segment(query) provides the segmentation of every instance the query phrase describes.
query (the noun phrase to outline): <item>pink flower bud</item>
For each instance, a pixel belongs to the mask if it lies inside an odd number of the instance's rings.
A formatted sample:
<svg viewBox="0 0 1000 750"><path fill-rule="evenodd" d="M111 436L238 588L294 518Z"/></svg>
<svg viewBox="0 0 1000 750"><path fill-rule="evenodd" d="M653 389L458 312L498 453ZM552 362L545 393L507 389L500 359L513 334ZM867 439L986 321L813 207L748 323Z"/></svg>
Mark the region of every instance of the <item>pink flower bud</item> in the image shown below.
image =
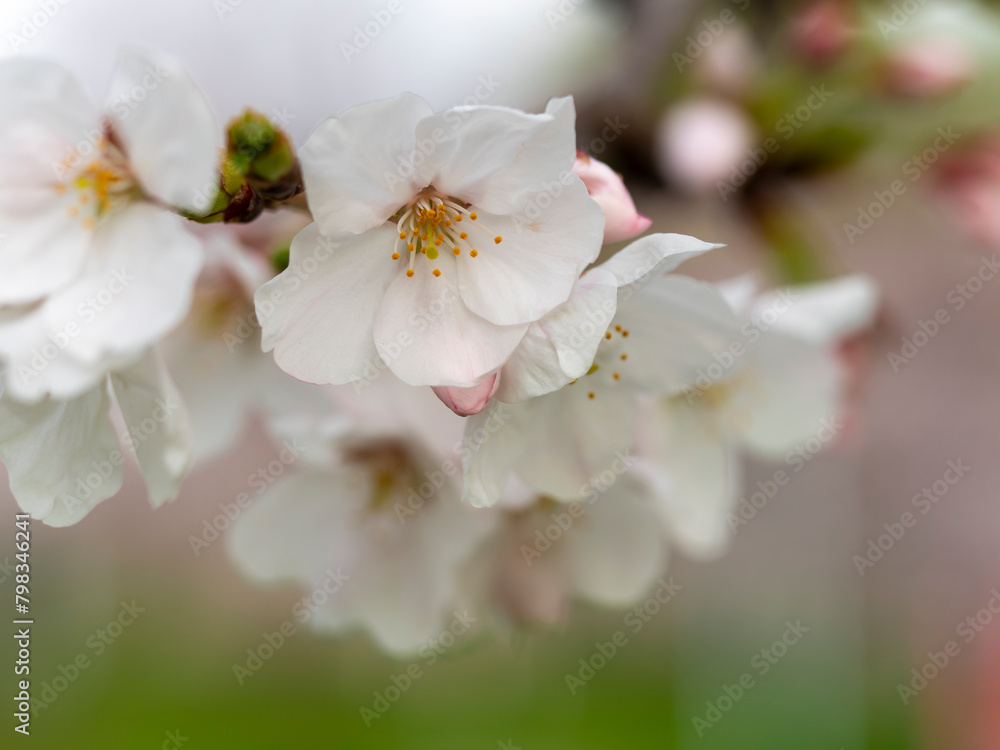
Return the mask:
<svg viewBox="0 0 1000 750"><path fill-rule="evenodd" d="M650 219L638 213L635 205L621 177L607 165L600 161L592 158L583 152L578 152L573 170L583 181L590 195L602 208L606 220L604 242L617 242L633 238L646 230L652 223Z"/></svg>
<svg viewBox="0 0 1000 750"><path fill-rule="evenodd" d="M500 381L500 373L498 372L484 378L478 383L470 387L446 386L432 387L433 391L438 398L456 414L463 417L479 413L484 409L498 388Z"/></svg>

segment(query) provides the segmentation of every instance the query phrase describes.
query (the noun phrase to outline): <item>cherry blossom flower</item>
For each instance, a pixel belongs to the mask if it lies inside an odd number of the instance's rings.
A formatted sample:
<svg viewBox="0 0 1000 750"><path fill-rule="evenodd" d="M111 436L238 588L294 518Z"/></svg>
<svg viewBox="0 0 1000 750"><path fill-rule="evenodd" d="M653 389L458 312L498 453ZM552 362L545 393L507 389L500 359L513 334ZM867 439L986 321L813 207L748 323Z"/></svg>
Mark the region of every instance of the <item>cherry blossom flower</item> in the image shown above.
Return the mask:
<svg viewBox="0 0 1000 750"><path fill-rule="evenodd" d="M5 360L8 395L30 403L45 398L74 398L102 383L109 371L133 365L145 351L183 318L202 259L200 243L184 230L184 220L165 209L165 205L195 212L207 208L214 196L208 188L216 183L217 135L212 113L191 79L173 60L153 52L131 49L122 51L103 120L69 72L49 61L16 58L0 62L0 235L0 304L10 311L0 326L0 359Z"/></svg>
<svg viewBox="0 0 1000 750"><path fill-rule="evenodd" d="M696 386L685 393L657 399L640 429L640 453L651 462L647 467L663 490L657 493L661 515L673 539L687 554L705 557L718 555L732 534L726 520L740 489L739 451L746 450L763 459L776 460L821 433L831 442L839 431L836 420L848 379L839 359L839 343L870 325L876 310L877 292L872 280L857 275L786 291L771 292L755 298L746 282L724 286L725 294L744 321L740 334L722 349L714 365L724 372L710 382L711 368L707 369ZM729 362L737 345L747 352L741 367L723 367Z"/></svg>
<svg viewBox="0 0 1000 750"><path fill-rule="evenodd" d="M76 524L100 502L117 493L122 484L124 463L134 458L146 480L150 504L155 508L176 496L188 469L190 456L190 431L186 409L159 358L149 351L132 366L116 371L95 387L71 400L48 398L27 405L4 396L0 400L0 457L7 467L11 490L22 510L54 527ZM114 421L120 422L120 436L116 436Z"/></svg>
<svg viewBox="0 0 1000 750"><path fill-rule="evenodd" d="M569 302L534 325L500 375L501 380L494 405L468 420L467 434L482 434L482 427L499 407L511 413L501 430L478 441L465 463L465 498L475 506L493 506L503 495L511 470L533 490L555 498L572 500L581 494L589 481L629 450L636 425L639 395L676 393L695 383L700 370L712 362L714 353L738 333L737 319L718 291L708 285L678 276L662 276L685 260L717 247L690 237L675 235L651 235L635 242L584 275Z"/></svg>
<svg viewBox="0 0 1000 750"><path fill-rule="evenodd" d="M501 366L515 349L530 324L567 300L580 273L599 253L604 227L603 212L571 170L575 156L574 111L571 99L554 99L540 116L492 106L461 107L435 115L421 98L406 94L395 99L360 105L322 123L301 150L303 174L314 221L292 243L289 269L258 290L255 303L263 329L263 346L286 372L306 382L338 384L360 379L373 360L382 360L395 375L410 385L472 386Z"/></svg>
<svg viewBox="0 0 1000 750"><path fill-rule="evenodd" d="M382 648L396 655L414 654L429 639L441 633L460 598L462 566L491 531L495 519L491 513L474 511L459 503L458 468L439 457L399 427L387 431L361 424L330 441L334 457L325 463L314 462L279 480L239 518L227 540L232 557L249 576L260 581L293 580L317 588L332 572L342 577L344 584L310 615L310 624L320 630L339 633L359 626L369 631ZM411 392L419 400L421 391Z"/></svg>
<svg viewBox="0 0 1000 750"><path fill-rule="evenodd" d="M192 307L186 320L163 341L163 351L173 378L191 412L194 462L205 462L232 447L244 434L251 416L259 416L271 436L277 441L311 429L319 422L331 418L336 410L329 390L301 383L280 370L271 357L260 350L260 330L254 313L253 293L276 273L270 257L282 242L286 242L308 221L297 212L269 212L250 225L209 224L196 231L205 248L206 263L195 287Z"/></svg>
<svg viewBox="0 0 1000 750"><path fill-rule="evenodd" d="M489 574L484 584L505 619L516 625L538 624L552 626L565 619L572 599L612 608L627 607L642 598L654 585L667 566L667 546L649 497L652 490L639 475L626 474L569 504L537 496L521 507L505 508L495 545L483 553L491 555Z"/></svg>

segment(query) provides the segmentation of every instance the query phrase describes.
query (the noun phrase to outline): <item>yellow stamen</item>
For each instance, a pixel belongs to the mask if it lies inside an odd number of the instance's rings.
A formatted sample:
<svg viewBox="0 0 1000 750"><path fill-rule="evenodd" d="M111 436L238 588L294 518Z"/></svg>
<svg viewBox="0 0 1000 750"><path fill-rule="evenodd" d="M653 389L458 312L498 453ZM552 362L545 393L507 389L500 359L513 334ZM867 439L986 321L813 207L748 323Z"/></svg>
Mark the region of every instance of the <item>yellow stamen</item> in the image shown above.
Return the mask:
<svg viewBox="0 0 1000 750"><path fill-rule="evenodd" d="M470 257L474 258L478 256L478 252L475 248L470 251Z"/></svg>
<svg viewBox="0 0 1000 750"><path fill-rule="evenodd" d="M436 277L440 277L441 273L440 269L436 268L433 271L433 275Z"/></svg>
<svg viewBox="0 0 1000 750"><path fill-rule="evenodd" d="M498 245L502 243L503 239L501 236L498 236L494 238L494 242Z"/></svg>
<svg viewBox="0 0 1000 750"><path fill-rule="evenodd" d="M392 257L393 260L398 260L400 257L400 253L396 252L394 252L391 257Z"/></svg>
<svg viewBox="0 0 1000 750"><path fill-rule="evenodd" d="M412 278L414 275L414 271L413 269L409 269L406 273L407 277L408 277Z"/></svg>

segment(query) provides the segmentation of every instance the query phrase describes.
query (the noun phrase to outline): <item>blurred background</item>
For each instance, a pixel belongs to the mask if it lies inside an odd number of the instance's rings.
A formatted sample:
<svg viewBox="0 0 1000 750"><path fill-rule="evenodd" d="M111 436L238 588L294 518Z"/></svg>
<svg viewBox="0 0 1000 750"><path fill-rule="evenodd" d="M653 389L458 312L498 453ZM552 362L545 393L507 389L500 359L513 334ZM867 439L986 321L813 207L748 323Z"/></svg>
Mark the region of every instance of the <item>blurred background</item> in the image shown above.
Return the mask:
<svg viewBox="0 0 1000 750"><path fill-rule="evenodd" d="M879 282L883 302L872 334L844 346L857 380L844 431L734 533L729 554L709 563L672 558L669 573L681 592L636 629L626 613L578 606L561 628L470 640L438 660L393 661L362 634L336 640L299 629L247 675L233 672L288 622L303 592L295 587L261 591L238 574L219 540L194 553L190 542L276 453L258 425L249 428L234 451L193 473L177 501L153 513L134 471L122 492L69 530L32 526L33 685L47 704L18 743L47 748L513 748L559 750L620 747L1000 750L1000 620L989 607L1000 611L1000 411L999 284L990 264L1000 246L1000 14L993 2L887 1L512 0L492 4L444 0L173 0L5 0L0 7L0 55L44 54L63 61L101 98L120 43L149 43L183 60L224 120L250 105L278 121L300 145L321 119L355 103L414 90L440 110L466 101L541 110L549 96L576 96L580 147L620 171L654 230L689 234L729 246L683 271L713 281L755 269L771 284L797 283L863 271ZM369 727L361 713L413 664L422 672ZM629 641L592 673L581 666L621 629ZM1 589L12 596L13 526L0 547ZM747 461L745 497L783 466ZM3 481L0 505L11 516L17 508ZM591 675L573 690L565 677Z"/></svg>

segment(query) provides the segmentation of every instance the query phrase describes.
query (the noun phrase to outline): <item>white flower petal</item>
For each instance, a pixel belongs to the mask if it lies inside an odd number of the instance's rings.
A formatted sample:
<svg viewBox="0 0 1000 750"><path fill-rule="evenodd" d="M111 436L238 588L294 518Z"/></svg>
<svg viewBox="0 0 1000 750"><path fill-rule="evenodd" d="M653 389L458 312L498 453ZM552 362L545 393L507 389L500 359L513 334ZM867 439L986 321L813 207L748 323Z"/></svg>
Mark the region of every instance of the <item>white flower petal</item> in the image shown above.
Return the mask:
<svg viewBox="0 0 1000 750"><path fill-rule="evenodd" d="M650 488L637 476L623 475L595 501L585 506L585 514L572 526L572 533L566 535L567 566L577 595L591 602L610 607L624 607L636 602L650 589L665 569L667 560L666 547L657 518L649 503Z"/></svg>
<svg viewBox="0 0 1000 750"><path fill-rule="evenodd" d="M303 175L311 211L315 220L325 234L360 233L382 224L425 185L416 185L414 163L423 160L415 158L417 124L434 113L429 105L417 95L404 94L394 99L367 103L349 109L320 123L300 151Z"/></svg>
<svg viewBox="0 0 1000 750"><path fill-rule="evenodd" d="M184 229L184 220L149 204L136 202L99 224L85 269L75 283L47 301L42 309L49 331L65 331L72 325L79 331L71 336L66 351L81 362L100 362L106 357L134 355L155 343L182 321L190 306L192 291L203 261L202 243Z"/></svg>
<svg viewBox="0 0 1000 750"><path fill-rule="evenodd" d="M375 344L384 361L399 379L411 385L465 385L476 381L500 368L514 350L526 331L527 325L496 326L466 308L461 290L456 284L457 277L455 256L443 252L434 263L443 272L439 278L434 276L422 257L412 279L401 272L389 286L376 316L374 330Z"/></svg>
<svg viewBox="0 0 1000 750"><path fill-rule="evenodd" d="M877 284L871 277L861 274L854 274L829 281L770 292L757 299L753 312L759 313L769 309L782 312L774 325L775 329L796 335L819 344L834 344L839 340L856 334L871 326L877 312L879 297ZM792 302L782 301L782 294L792 298Z"/></svg>
<svg viewBox="0 0 1000 750"><path fill-rule="evenodd" d="M464 469L463 500L477 508L492 507L499 502L504 494L511 471L524 449L524 441L527 434L534 428L536 421L531 407L525 404L507 404L494 400L485 410L467 419L464 440L463 465Z"/></svg>
<svg viewBox="0 0 1000 750"><path fill-rule="evenodd" d="M714 367L721 369L723 378L738 372L745 359L745 346L741 357L728 352L734 342L739 342L739 321L714 286L679 276L669 276L653 280L643 289L628 300L628 291L620 292L618 310L613 323L629 333L627 338L620 338L618 332L598 354L598 360L605 369L611 367L620 372L622 381L637 389L654 394L675 392L688 387L713 381ZM627 361L618 361L621 354L627 355ZM730 366L723 368L717 356Z"/></svg>
<svg viewBox="0 0 1000 750"><path fill-rule="evenodd" d="M278 370L271 357L260 351L258 338L254 336L247 340L238 339L239 344L223 338L225 334L236 336L236 331L219 331L217 335L206 336L200 329L200 320L190 318L162 344L171 377L186 403L192 430L192 461L196 465L222 454L244 435L249 413L249 406L261 385L257 370L267 364L289 382L298 382Z"/></svg>
<svg viewBox="0 0 1000 750"><path fill-rule="evenodd" d="M134 453L146 482L150 504L155 508L176 497L191 462L191 433L186 410L177 390L157 355L151 351L132 367L113 373L110 381L129 436L125 443Z"/></svg>
<svg viewBox="0 0 1000 750"><path fill-rule="evenodd" d="M476 258L461 256L458 264L462 296L470 310L498 325L529 323L538 319L567 300L580 274L600 254L603 232L603 216L599 207L589 196L580 180L573 175L573 182L563 185L544 210L529 215L499 216L484 212L479 214L479 220L464 222L463 227L469 234L469 242L480 252ZM495 237L502 237L502 243L495 244Z"/></svg>
<svg viewBox="0 0 1000 750"><path fill-rule="evenodd" d="M818 434L826 419L835 416L840 396L840 372L832 349L772 330L761 336L752 362L741 376L737 376L727 408L727 418L751 450L765 457L779 458L793 448Z"/></svg>
<svg viewBox="0 0 1000 750"><path fill-rule="evenodd" d="M88 136L88 129L97 129L98 113L78 80L63 66L47 59L16 57L9 57L0 63L0 131L5 136L10 135L12 126L28 122L39 128L52 131L66 141L64 145L74 147Z"/></svg>
<svg viewBox="0 0 1000 750"><path fill-rule="evenodd" d="M91 233L83 228L81 220L70 217L69 208L76 200L73 194L58 195L56 190L69 165L74 165L91 152L101 136L97 114L79 83L61 66L45 60L13 58L0 62L0 192L0 305L21 303L34 300L61 287L75 275L84 259Z"/></svg>
<svg viewBox="0 0 1000 750"><path fill-rule="evenodd" d="M82 319L73 319L54 330L46 320L47 304L27 309L0 322L0 356L8 365L3 375L9 393L21 402L34 403L44 398L69 399L76 397L104 382L108 372L114 368L130 364L140 353L109 354L99 359L83 361L75 357L69 349L75 336L80 335Z"/></svg>
<svg viewBox="0 0 1000 750"><path fill-rule="evenodd" d="M544 114L534 115L503 107L485 106L459 107L422 120L417 127L417 140L437 144L421 171L425 178L441 192L473 204L477 209L494 214L507 214L521 210L528 194L559 190L562 184L579 180L571 172L575 159L575 111L571 97L550 100Z"/></svg>
<svg viewBox="0 0 1000 750"><path fill-rule="evenodd" d="M748 272L716 283L715 287L738 316L742 319L752 310L761 291L761 280L757 272Z"/></svg>
<svg viewBox="0 0 1000 750"><path fill-rule="evenodd" d="M588 484L622 461L632 442L637 410L635 395L630 389L623 387L590 385L587 377L554 393L511 407L527 410L533 420L531 427L525 430L522 453L513 468L523 481L538 492L564 500L575 500L588 491Z"/></svg>
<svg viewBox="0 0 1000 750"><path fill-rule="evenodd" d="M369 488L361 472L330 470L308 469L278 480L245 510L226 537L227 548L235 561L246 574L259 581L272 582L309 578L328 566L350 568L356 558L351 541L354 530L349 520L367 500Z"/></svg>
<svg viewBox="0 0 1000 750"><path fill-rule="evenodd" d="M11 491L24 511L52 526L67 526L77 523L99 502L115 494L121 487L123 473L121 456L109 415L111 406L106 383L102 382L99 386L70 401L47 399L31 406L20 404L7 397L0 399L0 455L8 469Z"/></svg>
<svg viewBox="0 0 1000 750"><path fill-rule="evenodd" d="M85 261L94 233L83 227L80 219L71 217L68 211L75 198L69 195L58 197L53 194L53 199L26 215L13 215L0 208L0 306L32 302L57 291L75 278Z"/></svg>
<svg viewBox="0 0 1000 750"><path fill-rule="evenodd" d="M593 364L594 356L617 309L618 286L614 278L599 267L586 273L578 282L568 301L531 325L514 353L504 366L497 396L499 400L513 403L523 401L555 391L585 374Z"/></svg>
<svg viewBox="0 0 1000 750"><path fill-rule="evenodd" d="M710 409L700 402L688 403L684 396L660 400L654 406L652 440L649 453L655 467L644 475L657 486L655 505L671 539L688 555L706 559L716 557L724 551L732 535L726 517L733 509L739 486L737 465L726 430Z"/></svg>
<svg viewBox="0 0 1000 750"><path fill-rule="evenodd" d="M121 138L133 173L148 192L168 204L197 213L203 212L211 206L216 196L220 135L214 114L204 95L181 65L171 57L151 50L125 47L120 54L109 95L107 107L117 135Z"/></svg>
<svg viewBox="0 0 1000 750"><path fill-rule="evenodd" d="M335 239L322 236L318 224L314 223L302 230L292 241L289 268L262 286L255 295L257 317L262 327L262 344L264 351L274 350L275 361L287 373L305 382L341 384L377 373L380 362L372 334L375 317L387 288L395 277L402 275L399 264L390 258L395 239L394 228L384 227L357 235L342 235Z"/></svg>
<svg viewBox="0 0 1000 750"><path fill-rule="evenodd" d="M654 234L643 237L628 245L599 266L615 276L620 286L645 283L655 274L664 274L670 272L687 260L723 246L718 244L711 244L690 236L674 234Z"/></svg>

